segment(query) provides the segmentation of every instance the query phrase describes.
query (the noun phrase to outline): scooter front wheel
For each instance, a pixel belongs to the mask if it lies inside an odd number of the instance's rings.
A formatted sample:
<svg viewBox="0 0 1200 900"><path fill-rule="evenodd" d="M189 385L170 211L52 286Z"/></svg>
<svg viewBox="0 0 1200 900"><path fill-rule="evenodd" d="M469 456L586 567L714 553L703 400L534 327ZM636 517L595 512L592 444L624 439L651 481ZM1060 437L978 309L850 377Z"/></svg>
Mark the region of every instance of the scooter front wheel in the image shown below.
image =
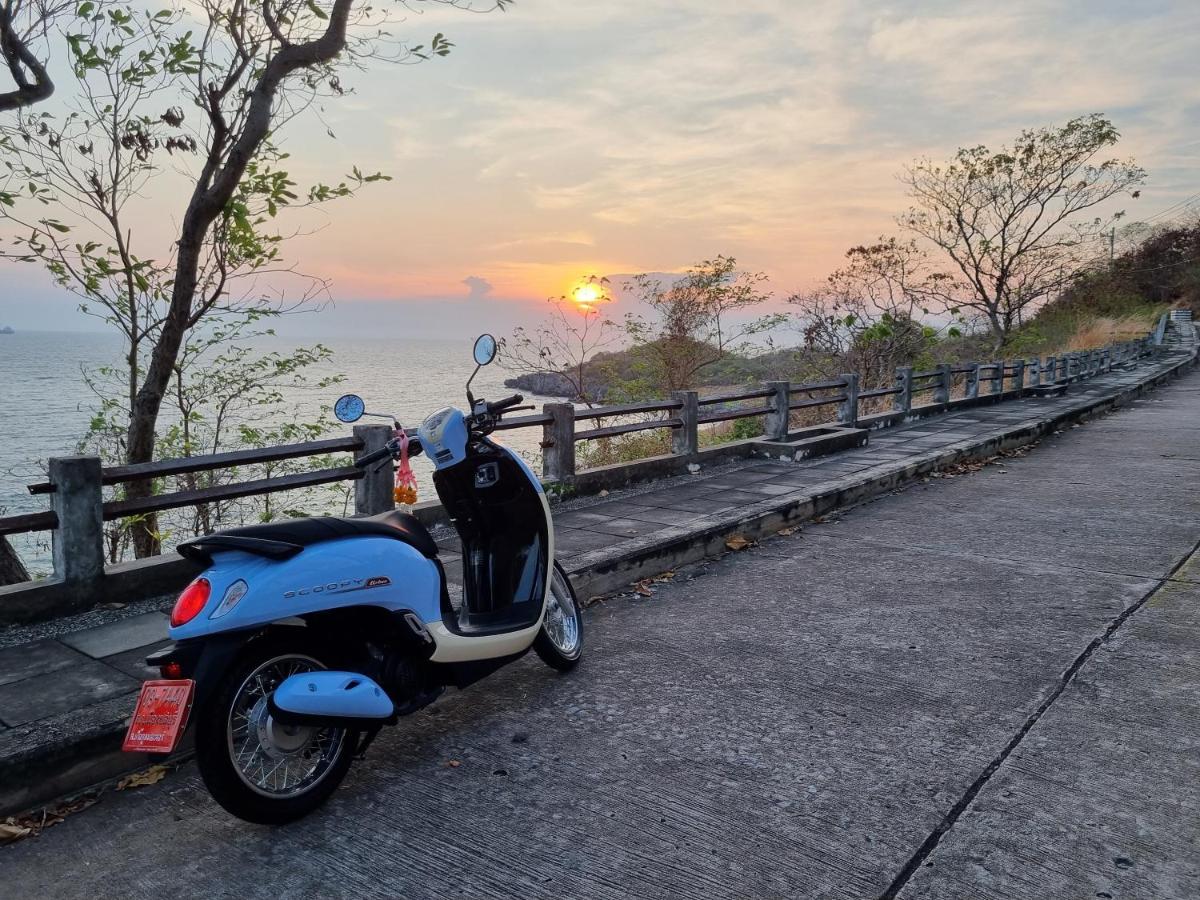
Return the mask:
<svg viewBox="0 0 1200 900"><path fill-rule="evenodd" d="M582 610L565 570L556 562L552 572L551 587L541 629L534 643L534 650L543 661L552 667L561 671L568 671L578 664L583 649L583 631Z"/></svg>
<svg viewBox="0 0 1200 900"><path fill-rule="evenodd" d="M342 781L351 763L359 733L345 729L282 725L270 716L267 700L276 687L292 674L328 668L319 651L309 649L298 643L267 639L251 643L238 662L226 672L197 720L196 745L198 768L209 791L221 806L240 819L261 824L282 824L302 817L323 803Z"/></svg>

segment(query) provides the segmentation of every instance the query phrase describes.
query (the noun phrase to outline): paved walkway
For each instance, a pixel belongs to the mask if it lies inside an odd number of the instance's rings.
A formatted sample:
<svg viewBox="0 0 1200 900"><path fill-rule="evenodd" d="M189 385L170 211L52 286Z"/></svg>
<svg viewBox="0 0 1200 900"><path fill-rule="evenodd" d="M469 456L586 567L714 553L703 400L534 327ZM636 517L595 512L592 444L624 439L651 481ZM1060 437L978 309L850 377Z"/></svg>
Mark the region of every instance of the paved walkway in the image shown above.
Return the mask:
<svg viewBox="0 0 1200 900"><path fill-rule="evenodd" d="M113 794L39 837L0 850L5 886L22 897L181 896L626 897L1182 898L1200 896L1200 750L1194 699L1200 660L1200 572L1185 560L1200 540L1200 375L1192 375L1110 416L1050 438L1028 454L962 477L936 479L678 575L647 598L615 599L588 611L588 659L564 678L530 658L384 733L325 810L286 829L257 828L232 820L207 797L191 765L154 787ZM864 452L901 452L903 443L941 441L1007 409L995 407L877 437L871 449L820 464L851 467ZM767 465L752 483L764 488L780 476ZM632 509L672 509L621 498Z"/></svg>

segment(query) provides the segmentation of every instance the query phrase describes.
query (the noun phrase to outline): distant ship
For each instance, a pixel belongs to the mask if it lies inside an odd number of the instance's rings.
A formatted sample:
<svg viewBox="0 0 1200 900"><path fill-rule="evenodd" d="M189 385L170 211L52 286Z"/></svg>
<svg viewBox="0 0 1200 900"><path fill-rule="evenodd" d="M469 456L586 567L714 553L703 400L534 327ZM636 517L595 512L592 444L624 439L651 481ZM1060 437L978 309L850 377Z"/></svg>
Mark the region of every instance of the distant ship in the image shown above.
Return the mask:
<svg viewBox="0 0 1200 900"><path fill-rule="evenodd" d="M10 335L15 333L13 328L9 326L0 327L0 334L5 335Z"/></svg>

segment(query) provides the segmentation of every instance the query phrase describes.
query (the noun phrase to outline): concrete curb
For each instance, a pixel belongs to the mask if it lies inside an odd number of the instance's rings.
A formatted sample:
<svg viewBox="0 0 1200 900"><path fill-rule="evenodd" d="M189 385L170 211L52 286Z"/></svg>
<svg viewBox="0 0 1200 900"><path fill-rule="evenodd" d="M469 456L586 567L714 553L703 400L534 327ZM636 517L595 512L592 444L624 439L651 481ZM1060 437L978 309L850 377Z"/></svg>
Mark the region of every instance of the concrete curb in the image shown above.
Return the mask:
<svg viewBox="0 0 1200 900"><path fill-rule="evenodd" d="M1198 348L1132 383L1073 404L1050 415L1036 416L996 431L986 437L967 440L831 480L811 488L751 504L730 515L697 516L696 522L626 543L619 549L602 549L576 556L567 567L579 594L585 598L612 592L640 579L658 575L673 568L727 552L725 540L736 533L753 541L830 511L876 497L938 470L1029 444L1061 427L1106 413L1183 374L1197 363ZM0 815L10 815L95 786L155 762L180 762L192 755L190 745L168 759L121 753L120 746L129 717L129 697L120 697L98 705L26 726L0 758Z"/></svg>

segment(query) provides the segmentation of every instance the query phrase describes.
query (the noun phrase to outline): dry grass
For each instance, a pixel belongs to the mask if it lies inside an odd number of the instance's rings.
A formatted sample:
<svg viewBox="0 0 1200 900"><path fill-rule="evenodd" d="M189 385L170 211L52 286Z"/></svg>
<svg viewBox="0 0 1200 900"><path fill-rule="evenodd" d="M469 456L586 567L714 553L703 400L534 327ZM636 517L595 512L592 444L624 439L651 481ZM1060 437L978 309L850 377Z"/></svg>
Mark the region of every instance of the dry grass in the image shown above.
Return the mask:
<svg viewBox="0 0 1200 900"><path fill-rule="evenodd" d="M1156 310L1148 309L1137 313L1118 318L1103 317L1079 323L1074 332L1067 337L1060 349L1064 351L1089 350L1117 342L1141 338L1156 325L1158 316Z"/></svg>

